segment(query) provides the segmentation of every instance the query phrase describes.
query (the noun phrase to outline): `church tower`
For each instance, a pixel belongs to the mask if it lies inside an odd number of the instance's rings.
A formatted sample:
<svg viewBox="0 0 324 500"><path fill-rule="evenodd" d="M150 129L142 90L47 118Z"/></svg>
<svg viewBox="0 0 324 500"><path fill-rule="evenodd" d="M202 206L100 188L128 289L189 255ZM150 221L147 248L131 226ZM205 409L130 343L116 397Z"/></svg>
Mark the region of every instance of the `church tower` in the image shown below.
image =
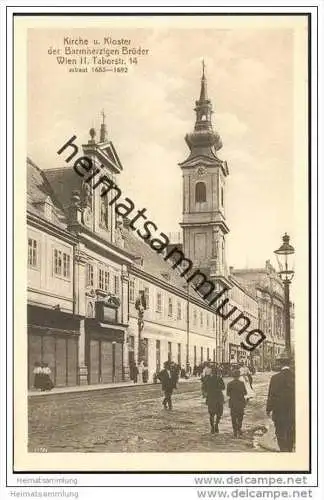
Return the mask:
<svg viewBox="0 0 324 500"><path fill-rule="evenodd" d="M179 164L183 174L183 217L181 225L183 230L183 249L185 256L191 259L195 267L202 271L213 280L227 281L226 252L225 239L229 229L226 223L225 212L225 188L226 178L229 173L226 161L220 160L217 155L222 146L221 138L213 128L212 121L212 105L207 93L207 81L205 73L205 66L203 61L200 94L195 107L196 119L193 133L186 135L185 139L190 151L189 155L185 161Z"/></svg>

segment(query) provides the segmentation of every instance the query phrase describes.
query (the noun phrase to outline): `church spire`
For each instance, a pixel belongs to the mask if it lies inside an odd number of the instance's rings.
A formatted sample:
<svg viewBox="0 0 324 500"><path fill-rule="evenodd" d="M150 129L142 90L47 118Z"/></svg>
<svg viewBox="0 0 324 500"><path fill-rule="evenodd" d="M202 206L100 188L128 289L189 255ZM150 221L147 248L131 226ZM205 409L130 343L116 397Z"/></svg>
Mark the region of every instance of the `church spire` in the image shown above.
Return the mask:
<svg viewBox="0 0 324 500"><path fill-rule="evenodd" d="M202 64L202 71L200 91L200 99L195 101L195 106L194 110L196 114L196 119L194 129L192 133L186 135L186 141L193 155L194 154L202 154L203 148L205 154L212 149L217 152L222 147L222 143L219 134L215 131L213 129L211 117L212 113L212 102L208 99L207 88L207 80L205 72L206 67L203 59Z"/></svg>
<svg viewBox="0 0 324 500"><path fill-rule="evenodd" d="M196 105L195 109L196 113L196 117L195 130L207 130L212 131L211 113L212 115L212 105L210 101L207 96L207 80L205 74L205 64L203 59L202 64L202 73L201 82L200 97L198 101L196 101Z"/></svg>
<svg viewBox="0 0 324 500"><path fill-rule="evenodd" d="M199 100L200 102L208 100L207 95L207 81L205 75L205 67L204 58L202 61L202 72L201 85L200 98Z"/></svg>

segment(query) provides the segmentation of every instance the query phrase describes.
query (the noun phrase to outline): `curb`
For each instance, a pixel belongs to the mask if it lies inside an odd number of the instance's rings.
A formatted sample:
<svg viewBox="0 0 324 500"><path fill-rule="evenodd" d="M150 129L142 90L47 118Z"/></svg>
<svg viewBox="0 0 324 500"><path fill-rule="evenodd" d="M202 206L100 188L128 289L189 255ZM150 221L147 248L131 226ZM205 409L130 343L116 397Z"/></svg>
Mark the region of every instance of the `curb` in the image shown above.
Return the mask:
<svg viewBox="0 0 324 500"><path fill-rule="evenodd" d="M28 398L47 397L61 395L71 395L83 393L86 393L103 390L116 389L134 387L134 388L152 386L158 386L161 384L152 382L143 383L123 382L125 383L106 384L86 385L57 388L50 391L28 391ZM200 382L200 379L196 378L198 379L181 380L177 383L181 384L186 383Z"/></svg>

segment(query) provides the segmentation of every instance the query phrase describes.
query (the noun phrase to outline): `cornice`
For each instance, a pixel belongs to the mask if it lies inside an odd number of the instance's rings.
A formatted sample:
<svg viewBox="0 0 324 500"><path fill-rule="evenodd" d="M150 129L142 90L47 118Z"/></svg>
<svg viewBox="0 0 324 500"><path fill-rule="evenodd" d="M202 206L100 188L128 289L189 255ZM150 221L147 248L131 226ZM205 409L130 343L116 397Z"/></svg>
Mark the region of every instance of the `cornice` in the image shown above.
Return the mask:
<svg viewBox="0 0 324 500"><path fill-rule="evenodd" d="M66 230L61 228L54 224L32 213L27 211L27 224L28 224L38 229L40 229L52 235L60 238L67 242L72 243L70 244L75 244L79 242L79 238L75 235Z"/></svg>

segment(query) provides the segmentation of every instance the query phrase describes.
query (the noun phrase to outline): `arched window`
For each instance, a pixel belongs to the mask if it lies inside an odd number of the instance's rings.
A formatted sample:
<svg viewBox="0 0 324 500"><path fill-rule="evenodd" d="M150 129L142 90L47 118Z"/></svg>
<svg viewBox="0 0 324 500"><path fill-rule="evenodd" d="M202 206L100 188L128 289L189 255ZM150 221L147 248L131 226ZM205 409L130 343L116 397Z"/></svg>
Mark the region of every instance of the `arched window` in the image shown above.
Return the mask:
<svg viewBox="0 0 324 500"><path fill-rule="evenodd" d="M196 203L206 202L206 186L204 182L198 182L195 187L195 199Z"/></svg>
<svg viewBox="0 0 324 500"><path fill-rule="evenodd" d="M224 190L222 186L221 189L221 206L224 207Z"/></svg>

